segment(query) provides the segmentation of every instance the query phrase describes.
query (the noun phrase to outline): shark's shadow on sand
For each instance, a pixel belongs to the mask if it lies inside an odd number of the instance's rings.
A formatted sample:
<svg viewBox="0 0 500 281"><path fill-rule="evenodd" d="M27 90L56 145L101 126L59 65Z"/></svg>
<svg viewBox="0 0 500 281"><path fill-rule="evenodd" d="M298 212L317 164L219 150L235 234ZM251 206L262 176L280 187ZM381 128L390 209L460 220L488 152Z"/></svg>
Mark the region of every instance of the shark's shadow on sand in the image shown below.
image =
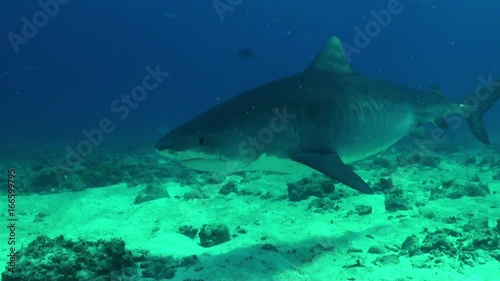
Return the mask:
<svg viewBox="0 0 500 281"><path fill-rule="evenodd" d="M204 280L216 280L214 275L220 278L225 277L229 280L267 280L274 275L283 271L293 271L298 275L304 274L304 277L313 277L301 272L301 267L314 262L318 259L336 253L345 253L352 248L352 241L358 239L371 239L364 237L376 228L385 228L381 225L361 232L347 231L334 237L320 236L315 236L299 242L288 242L266 244L265 241L245 247L240 247L224 253L216 255L201 255L200 259L203 269L198 271L199 267L195 266L181 269L178 270L177 275L184 277L195 278L201 278ZM339 270L346 270L350 268L361 267L367 266L359 262L355 257L350 262L340 261L337 263L332 263L332 275ZM219 272L221 267L235 274L232 276L223 276L212 272Z"/></svg>

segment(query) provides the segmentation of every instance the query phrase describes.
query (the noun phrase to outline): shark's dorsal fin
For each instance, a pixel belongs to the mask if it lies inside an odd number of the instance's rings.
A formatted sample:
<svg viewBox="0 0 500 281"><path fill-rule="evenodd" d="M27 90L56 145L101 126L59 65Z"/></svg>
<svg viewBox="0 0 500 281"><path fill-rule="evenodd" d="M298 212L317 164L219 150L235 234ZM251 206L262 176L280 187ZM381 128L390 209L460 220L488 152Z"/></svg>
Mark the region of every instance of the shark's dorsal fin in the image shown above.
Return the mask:
<svg viewBox="0 0 500 281"><path fill-rule="evenodd" d="M338 37L331 37L310 66L309 69L313 70L317 70L330 72L333 74L346 75L355 73L350 66L348 58L346 57L342 43Z"/></svg>

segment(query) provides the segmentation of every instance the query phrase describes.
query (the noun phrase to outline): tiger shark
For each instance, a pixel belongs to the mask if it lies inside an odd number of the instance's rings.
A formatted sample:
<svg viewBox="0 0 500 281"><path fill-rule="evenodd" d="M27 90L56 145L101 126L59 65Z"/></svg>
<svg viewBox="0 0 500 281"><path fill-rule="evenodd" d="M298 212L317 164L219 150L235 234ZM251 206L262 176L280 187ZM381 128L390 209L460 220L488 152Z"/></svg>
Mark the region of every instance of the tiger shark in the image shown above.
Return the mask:
<svg viewBox="0 0 500 281"><path fill-rule="evenodd" d="M339 38L331 37L309 67L302 72L261 85L219 104L169 132L156 143L155 148L162 155L177 161L189 168L202 171L231 173L241 171L270 171L290 173L318 171L360 192L371 194L374 190L347 165L381 152L406 136L413 134L421 137L427 123L431 122L443 129L447 129L452 116L463 115L473 134L482 142L489 145L489 139L482 121L483 114L500 98L500 89L483 96L474 107L462 102L450 103L438 89L419 90L382 80L373 79L357 73L351 68Z"/></svg>

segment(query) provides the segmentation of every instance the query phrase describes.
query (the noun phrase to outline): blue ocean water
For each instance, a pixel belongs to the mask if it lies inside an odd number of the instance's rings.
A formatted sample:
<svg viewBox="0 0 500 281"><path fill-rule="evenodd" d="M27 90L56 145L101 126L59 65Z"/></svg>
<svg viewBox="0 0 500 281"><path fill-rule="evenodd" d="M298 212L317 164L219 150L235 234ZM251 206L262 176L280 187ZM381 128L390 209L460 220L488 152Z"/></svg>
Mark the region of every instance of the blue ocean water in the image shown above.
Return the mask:
<svg viewBox="0 0 500 281"><path fill-rule="evenodd" d="M323 1L313 4L291 1L286 4L274 1L244 1L219 15L211 1L197 5L176 1L152 1L147 3L127 0L96 3L71 1L59 7L59 11L24 44L13 46L8 37L10 32L23 37L23 16L32 21L35 14L44 9L36 2L2 2L1 30L4 37L0 44L3 64L1 84L2 96L7 102L1 113L2 131L9 133L2 139L11 141L29 138L49 140L71 140L81 138L81 130L94 128L102 118L107 116L116 122L116 133L135 141L154 142L154 131L163 126L173 127L214 105L247 89L268 81L302 70L308 65L329 37L335 35L351 45L356 34L354 27L364 28L373 18L370 12L386 8L386 1ZM396 15L360 53L353 53L352 64L358 72L419 88L438 83L449 98L461 98L478 84L477 77L497 73L498 52L500 41L496 35L500 24L496 12L499 4L495 1L482 1L474 5L449 1L401 1L402 12ZM146 66L158 64L171 75L122 121L109 109L112 102L141 82ZM253 48L257 54L251 60L242 60L235 54L239 48ZM491 127L493 120L496 116L486 118Z"/></svg>
<svg viewBox="0 0 500 281"><path fill-rule="evenodd" d="M436 0L364 1L252 1L246 0L182 1L159 1L115 0L103 1L41 0L37 1L3 1L0 5L0 33L3 37L0 41L0 88L3 105L0 111L0 161L13 158L33 160L32 151L38 151L42 155L51 155L50 163L66 163L69 152L77 149L78 143L99 129L99 139L82 157L81 161L109 150L126 148L152 150L154 144L163 134L204 111L244 91L262 84L303 70L308 66L331 36L338 36L344 44L353 69L365 75L394 82L418 89L424 89L437 84L450 100L460 100L491 80L500 78L500 19L498 15L500 2L491 0L471 1ZM485 116L485 124L491 135L499 135L500 106L497 102ZM129 99L131 92L138 95L135 101ZM246 57L239 50L251 50ZM467 128L462 133L471 138Z"/></svg>

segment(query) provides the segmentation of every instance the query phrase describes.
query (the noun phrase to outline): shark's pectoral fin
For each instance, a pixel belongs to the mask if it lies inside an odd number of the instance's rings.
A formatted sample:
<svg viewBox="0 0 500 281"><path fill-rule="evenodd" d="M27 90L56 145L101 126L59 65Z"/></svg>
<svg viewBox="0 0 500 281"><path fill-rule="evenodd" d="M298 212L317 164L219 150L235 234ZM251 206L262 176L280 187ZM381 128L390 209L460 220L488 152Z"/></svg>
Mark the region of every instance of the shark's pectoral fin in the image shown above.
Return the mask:
<svg viewBox="0 0 500 281"><path fill-rule="evenodd" d="M305 153L299 153L292 158L292 159L310 167L350 187L363 193L373 194L373 191L366 182L362 179L349 167L343 163L341 159L337 154Z"/></svg>

